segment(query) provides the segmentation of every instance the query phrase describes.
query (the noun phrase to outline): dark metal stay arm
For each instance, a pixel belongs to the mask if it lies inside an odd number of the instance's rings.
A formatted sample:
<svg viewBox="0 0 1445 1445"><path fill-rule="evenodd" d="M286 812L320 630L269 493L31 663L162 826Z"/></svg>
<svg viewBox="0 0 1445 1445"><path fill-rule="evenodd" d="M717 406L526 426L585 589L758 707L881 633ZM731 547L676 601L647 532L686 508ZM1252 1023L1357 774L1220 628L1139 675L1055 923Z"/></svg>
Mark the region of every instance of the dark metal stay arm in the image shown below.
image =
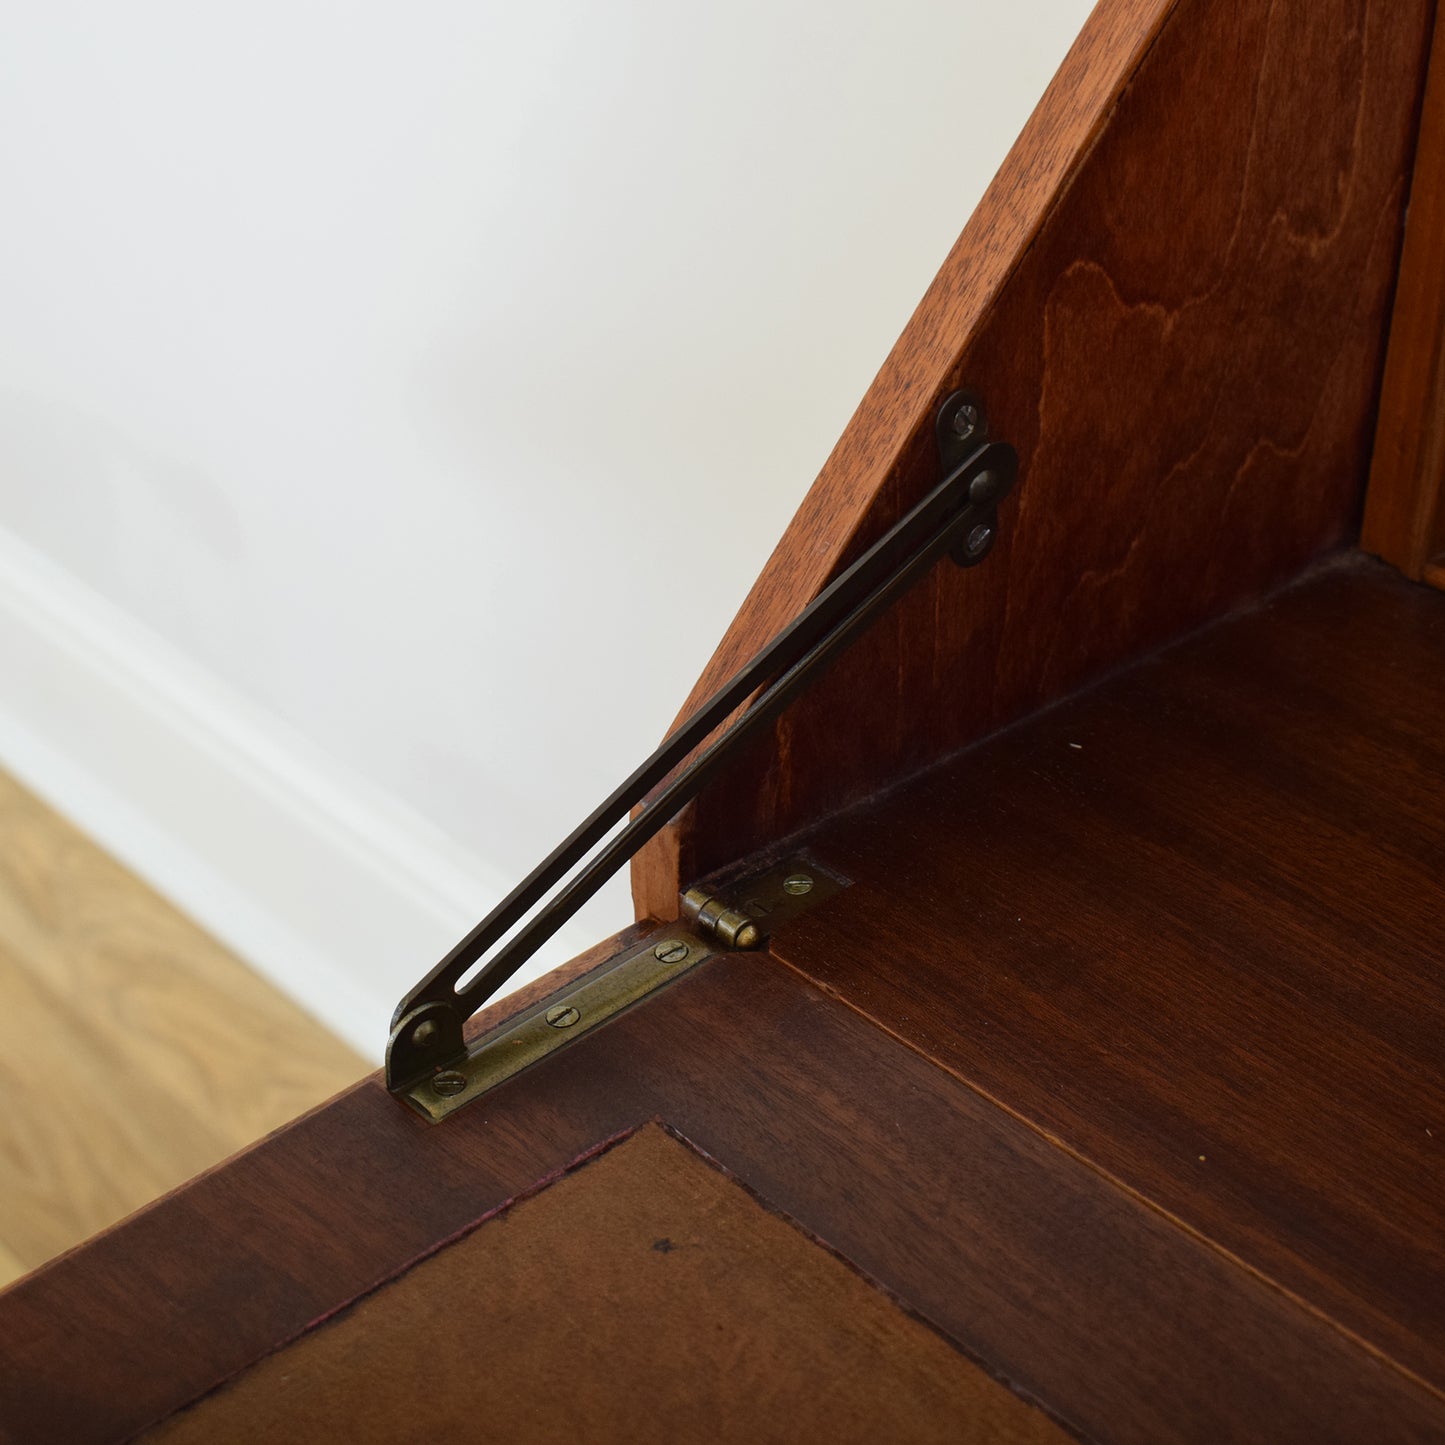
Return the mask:
<svg viewBox="0 0 1445 1445"><path fill-rule="evenodd" d="M957 392L940 408L937 433L947 475L941 483L850 566L685 722L404 997L394 1013L387 1055L387 1087L396 1092L464 1055L463 1024L599 889L600 885L690 802L758 729L774 718L873 621L949 552L960 565L974 565L988 554L997 532L997 506L1016 483L1018 457L1010 445L985 441L981 406L974 396ZM623 818L704 743L710 734L755 692L756 700L722 736L701 750L571 878L562 882ZM495 954L462 986L457 982L493 949ZM518 925L555 889L551 902L518 929Z"/></svg>

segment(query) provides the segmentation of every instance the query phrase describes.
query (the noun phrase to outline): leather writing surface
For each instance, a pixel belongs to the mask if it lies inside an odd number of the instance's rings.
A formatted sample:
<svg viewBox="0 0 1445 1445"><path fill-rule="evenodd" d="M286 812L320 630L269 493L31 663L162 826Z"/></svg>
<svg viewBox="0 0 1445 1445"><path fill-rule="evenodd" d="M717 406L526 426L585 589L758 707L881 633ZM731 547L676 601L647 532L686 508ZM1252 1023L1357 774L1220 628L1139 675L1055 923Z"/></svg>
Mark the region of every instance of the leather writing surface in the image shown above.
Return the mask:
<svg viewBox="0 0 1445 1445"><path fill-rule="evenodd" d="M1068 1436L851 1269L654 1124L468 1234L145 1437L153 1442L312 1442L319 1440L497 1439L520 1445L561 1441L880 1441L1062 1445Z"/></svg>

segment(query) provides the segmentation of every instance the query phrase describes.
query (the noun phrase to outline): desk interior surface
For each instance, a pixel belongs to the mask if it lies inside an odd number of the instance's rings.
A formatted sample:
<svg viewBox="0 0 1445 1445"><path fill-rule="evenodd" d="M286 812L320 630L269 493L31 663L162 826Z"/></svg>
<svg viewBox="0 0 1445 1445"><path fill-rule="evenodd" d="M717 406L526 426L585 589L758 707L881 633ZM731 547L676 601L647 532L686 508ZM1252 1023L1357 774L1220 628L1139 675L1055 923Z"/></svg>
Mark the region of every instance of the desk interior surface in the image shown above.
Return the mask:
<svg viewBox="0 0 1445 1445"><path fill-rule="evenodd" d="M776 950L804 974L1048 1135L1427 1380L1445 1389L1445 596L1351 556L971 751L877 804L829 824L809 841L821 858L859 881L827 911L802 920Z"/></svg>

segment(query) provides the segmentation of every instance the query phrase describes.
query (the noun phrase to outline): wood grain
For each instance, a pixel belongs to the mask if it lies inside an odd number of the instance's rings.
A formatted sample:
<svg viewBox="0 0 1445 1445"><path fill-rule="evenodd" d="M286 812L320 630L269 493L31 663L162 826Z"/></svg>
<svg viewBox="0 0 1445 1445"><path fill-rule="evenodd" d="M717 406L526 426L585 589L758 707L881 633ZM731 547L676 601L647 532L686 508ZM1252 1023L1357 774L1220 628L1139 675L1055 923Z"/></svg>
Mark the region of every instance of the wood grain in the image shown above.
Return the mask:
<svg viewBox="0 0 1445 1445"><path fill-rule="evenodd" d="M0 1273L18 1274L69 1248L320 1101L365 1072L364 1062L16 782L0 773L0 1237Z"/></svg>
<svg viewBox="0 0 1445 1445"><path fill-rule="evenodd" d="M165 1416L618 1135L659 1117L758 1196L842 1255L1010 1386L1088 1438L1153 1445L1177 1441L1445 1441L1445 1402L1318 1316L1064 1151L764 954L717 959L438 1128L426 1125L369 1081L0 1296L0 1438L14 1442L115 1440ZM605 1317L608 1300L579 1294L576 1313ZM485 1333L478 1333L476 1362L486 1369Z"/></svg>
<svg viewBox="0 0 1445 1445"><path fill-rule="evenodd" d="M869 393L708 668L696 698L796 613L836 570L937 478L931 420L940 398L962 383L987 397L995 432L1020 449L1023 483L988 565L965 573L943 567L903 602L645 857L633 876L639 910L668 918L679 884L793 833L1282 581L1353 532L1361 503L1431 12L1429 0L1290 0L1242 6L1183 0L1173 5L1101 7Z"/></svg>
<svg viewBox="0 0 1445 1445"><path fill-rule="evenodd" d="M144 1437L155 1445L313 1445L320 1439L392 1443L411 1439L423 1414L428 1438L549 1445L574 1438L662 1445L703 1438L711 1445L870 1445L904 1438L912 1445L1068 1445L1070 1436L950 1347L947 1342L660 1127L650 1124L430 1257L364 1300ZM478 1369L477 1332L448 1322L474 1322L486 1329L485 1365ZM579 1301L606 1301L606 1309L578 1309Z"/></svg>
<svg viewBox="0 0 1445 1445"><path fill-rule="evenodd" d="M1445 549L1445 269L1440 262L1445 253L1445 25L1437 21L1414 166L1407 227L1398 277L1361 544L1411 577L1429 579L1427 565Z"/></svg>
<svg viewBox="0 0 1445 1445"><path fill-rule="evenodd" d="M881 803L825 825L808 846L855 881L831 909L802 918L774 949L806 975L1178 1219L1445 1390L1445 734L1445 598L1371 563L1330 570L1252 614L1230 621L983 745Z"/></svg>

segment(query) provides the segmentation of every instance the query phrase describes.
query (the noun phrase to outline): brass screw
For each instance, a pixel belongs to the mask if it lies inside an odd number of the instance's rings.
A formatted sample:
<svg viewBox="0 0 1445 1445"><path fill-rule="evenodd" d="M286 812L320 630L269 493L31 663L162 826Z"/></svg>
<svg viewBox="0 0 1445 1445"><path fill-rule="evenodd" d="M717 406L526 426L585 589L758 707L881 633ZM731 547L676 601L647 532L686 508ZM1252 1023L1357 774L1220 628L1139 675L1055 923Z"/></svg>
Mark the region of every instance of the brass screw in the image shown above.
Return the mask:
<svg viewBox="0 0 1445 1445"><path fill-rule="evenodd" d="M558 1029L564 1029L574 1025L580 1020L581 1014L574 1006L558 1004L548 1009L545 1015L545 1021L551 1026Z"/></svg>
<svg viewBox="0 0 1445 1445"><path fill-rule="evenodd" d="M416 1025L411 1036L413 1045L420 1049L428 1049L436 1042L439 1032L437 1024L432 1020L424 1020Z"/></svg>
<svg viewBox="0 0 1445 1445"><path fill-rule="evenodd" d="M434 1092L441 1096L448 1097L457 1095L464 1091L467 1085L467 1080L462 1073L455 1071L444 1071L435 1075L431 1082Z"/></svg>
<svg viewBox="0 0 1445 1445"><path fill-rule="evenodd" d="M788 877L783 884L784 893L795 896L805 894L813 888L813 881L811 877L805 874L796 874Z"/></svg>
<svg viewBox="0 0 1445 1445"><path fill-rule="evenodd" d="M655 947L653 951L655 959L665 963L677 963L686 959L690 951L688 946L680 940L666 940Z"/></svg>

